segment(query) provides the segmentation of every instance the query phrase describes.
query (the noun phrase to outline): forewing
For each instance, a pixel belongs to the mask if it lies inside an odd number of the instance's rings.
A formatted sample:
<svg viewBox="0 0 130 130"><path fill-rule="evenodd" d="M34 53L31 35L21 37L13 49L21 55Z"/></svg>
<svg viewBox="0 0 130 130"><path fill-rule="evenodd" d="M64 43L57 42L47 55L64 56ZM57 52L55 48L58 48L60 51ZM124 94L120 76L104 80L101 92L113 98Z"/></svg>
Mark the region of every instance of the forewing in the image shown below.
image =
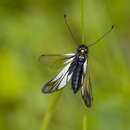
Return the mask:
<svg viewBox="0 0 130 130"><path fill-rule="evenodd" d="M65 88L65 86L70 79L72 75L72 73L69 73L69 68L71 64L71 63L72 62L68 63L58 75L54 78L48 82L43 86L42 91L44 93L51 93L59 90L63 88L64 86ZM70 60L69 58L68 60Z"/></svg>
<svg viewBox="0 0 130 130"><path fill-rule="evenodd" d="M58 69L64 67L65 65L66 64L72 61L72 60L75 55L74 53L69 53L71 54L53 54L55 55L51 54L44 54L39 57L39 61L47 68L45 69Z"/></svg>
<svg viewBox="0 0 130 130"><path fill-rule="evenodd" d="M93 100L92 93L92 88L91 81L89 73L84 71L83 82L81 93L83 99L85 104L87 107L91 107L92 105ZM87 68L87 63L86 66ZM83 66L85 67L85 65ZM87 69L83 69L85 70Z"/></svg>

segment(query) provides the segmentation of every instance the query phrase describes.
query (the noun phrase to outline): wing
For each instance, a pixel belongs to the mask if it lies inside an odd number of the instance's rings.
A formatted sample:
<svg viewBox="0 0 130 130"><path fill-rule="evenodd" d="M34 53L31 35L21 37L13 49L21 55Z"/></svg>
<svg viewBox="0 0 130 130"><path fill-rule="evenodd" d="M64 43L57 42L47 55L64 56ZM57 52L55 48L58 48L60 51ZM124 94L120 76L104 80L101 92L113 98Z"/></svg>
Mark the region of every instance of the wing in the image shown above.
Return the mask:
<svg viewBox="0 0 130 130"><path fill-rule="evenodd" d="M92 105L93 100L92 93L92 89L90 76L88 72L86 72L87 62L86 60L86 63L84 65L84 70L83 83L81 93L83 99L85 104L87 107L91 107Z"/></svg>
<svg viewBox="0 0 130 130"><path fill-rule="evenodd" d="M44 93L51 93L59 90L63 88L67 83L70 79L72 75L73 74L69 72L69 68L71 64L73 61L75 54L71 53L73 54L56 55L43 55L41 56L45 58L48 57L53 57L57 59L55 62L57 61L58 62L60 60L62 64L66 65L60 73L54 78L48 82L43 86L42 91ZM55 64L54 62L53 65Z"/></svg>
<svg viewBox="0 0 130 130"><path fill-rule="evenodd" d="M45 93L51 93L59 90L63 88L67 83L70 79L72 75L72 73L69 73L69 68L71 64L70 62L69 64L67 64L61 72L54 78L47 83L46 83L42 89L42 92Z"/></svg>
<svg viewBox="0 0 130 130"><path fill-rule="evenodd" d="M74 53L69 53L71 54L53 54L55 55L51 54L43 54L39 57L39 61L45 66L47 67L45 68L50 70L50 68L53 69L58 69L65 66L65 64L66 64L72 61L72 60L75 55Z"/></svg>

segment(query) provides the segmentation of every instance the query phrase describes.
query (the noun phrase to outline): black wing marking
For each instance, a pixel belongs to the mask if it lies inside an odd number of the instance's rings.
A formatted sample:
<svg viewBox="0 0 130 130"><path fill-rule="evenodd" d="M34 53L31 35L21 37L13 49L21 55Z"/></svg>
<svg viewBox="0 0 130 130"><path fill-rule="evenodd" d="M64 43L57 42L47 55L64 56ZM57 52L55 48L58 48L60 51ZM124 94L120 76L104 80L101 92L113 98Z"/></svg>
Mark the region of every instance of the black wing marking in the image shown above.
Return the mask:
<svg viewBox="0 0 130 130"><path fill-rule="evenodd" d="M65 86L70 79L72 75L73 74L69 72L69 68L71 64L71 63L72 62L68 63L58 75L54 78L45 84L43 88L42 87L42 92L45 93L51 93L59 90L65 87ZM68 59L69 61L71 60L69 59ZM68 62L67 60L66 62Z"/></svg>
<svg viewBox="0 0 130 130"><path fill-rule="evenodd" d="M92 86L90 76L88 72L85 72L88 70L86 69L88 65L87 64L87 59L84 65L84 69L83 82L82 88L81 92L82 98L83 99L85 104L87 107L91 107L92 105L93 100L92 91Z"/></svg>

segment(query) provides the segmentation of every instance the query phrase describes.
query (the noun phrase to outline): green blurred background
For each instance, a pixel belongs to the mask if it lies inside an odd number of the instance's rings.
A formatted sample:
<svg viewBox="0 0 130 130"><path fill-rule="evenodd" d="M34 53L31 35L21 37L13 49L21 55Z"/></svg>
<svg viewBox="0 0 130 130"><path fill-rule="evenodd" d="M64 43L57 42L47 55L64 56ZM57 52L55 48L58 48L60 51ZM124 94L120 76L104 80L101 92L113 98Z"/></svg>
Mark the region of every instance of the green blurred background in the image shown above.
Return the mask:
<svg viewBox="0 0 130 130"><path fill-rule="evenodd" d="M65 53L74 52L78 45L74 43L64 23L63 14L65 13L69 14L68 21L78 42L81 43L81 23L80 0L5 0L1 0L0 3L0 130L40 130L42 125L42 121L55 95L56 94L46 95L41 93L41 88L46 81L54 76L52 67L48 73L45 65L40 65L37 58L43 53ZM83 115L87 114L87 124L88 130L130 130L130 72L130 64L129 59L130 55L129 51L130 47L130 27L130 0L85 0L85 18L86 44L93 42L104 32L108 30L112 24L116 24L116 28L98 44L90 49L89 58L89 68L91 73L91 77L93 85L93 90L94 102L91 109L86 109L80 96L80 92L76 95L74 95L71 89L70 84L65 88L55 113L49 125L48 130L82 130L82 121Z"/></svg>

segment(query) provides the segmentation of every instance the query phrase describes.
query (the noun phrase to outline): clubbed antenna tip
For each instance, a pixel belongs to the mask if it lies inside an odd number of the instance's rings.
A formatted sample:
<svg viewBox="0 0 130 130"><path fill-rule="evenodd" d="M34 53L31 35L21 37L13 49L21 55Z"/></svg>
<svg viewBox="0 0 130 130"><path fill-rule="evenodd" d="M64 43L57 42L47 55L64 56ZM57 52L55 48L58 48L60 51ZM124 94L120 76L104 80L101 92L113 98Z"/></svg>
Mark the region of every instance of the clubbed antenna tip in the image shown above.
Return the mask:
<svg viewBox="0 0 130 130"><path fill-rule="evenodd" d="M115 26L115 24L113 24L111 28L113 29Z"/></svg>
<svg viewBox="0 0 130 130"><path fill-rule="evenodd" d="M64 18L68 17L67 16L67 14L64 14Z"/></svg>

